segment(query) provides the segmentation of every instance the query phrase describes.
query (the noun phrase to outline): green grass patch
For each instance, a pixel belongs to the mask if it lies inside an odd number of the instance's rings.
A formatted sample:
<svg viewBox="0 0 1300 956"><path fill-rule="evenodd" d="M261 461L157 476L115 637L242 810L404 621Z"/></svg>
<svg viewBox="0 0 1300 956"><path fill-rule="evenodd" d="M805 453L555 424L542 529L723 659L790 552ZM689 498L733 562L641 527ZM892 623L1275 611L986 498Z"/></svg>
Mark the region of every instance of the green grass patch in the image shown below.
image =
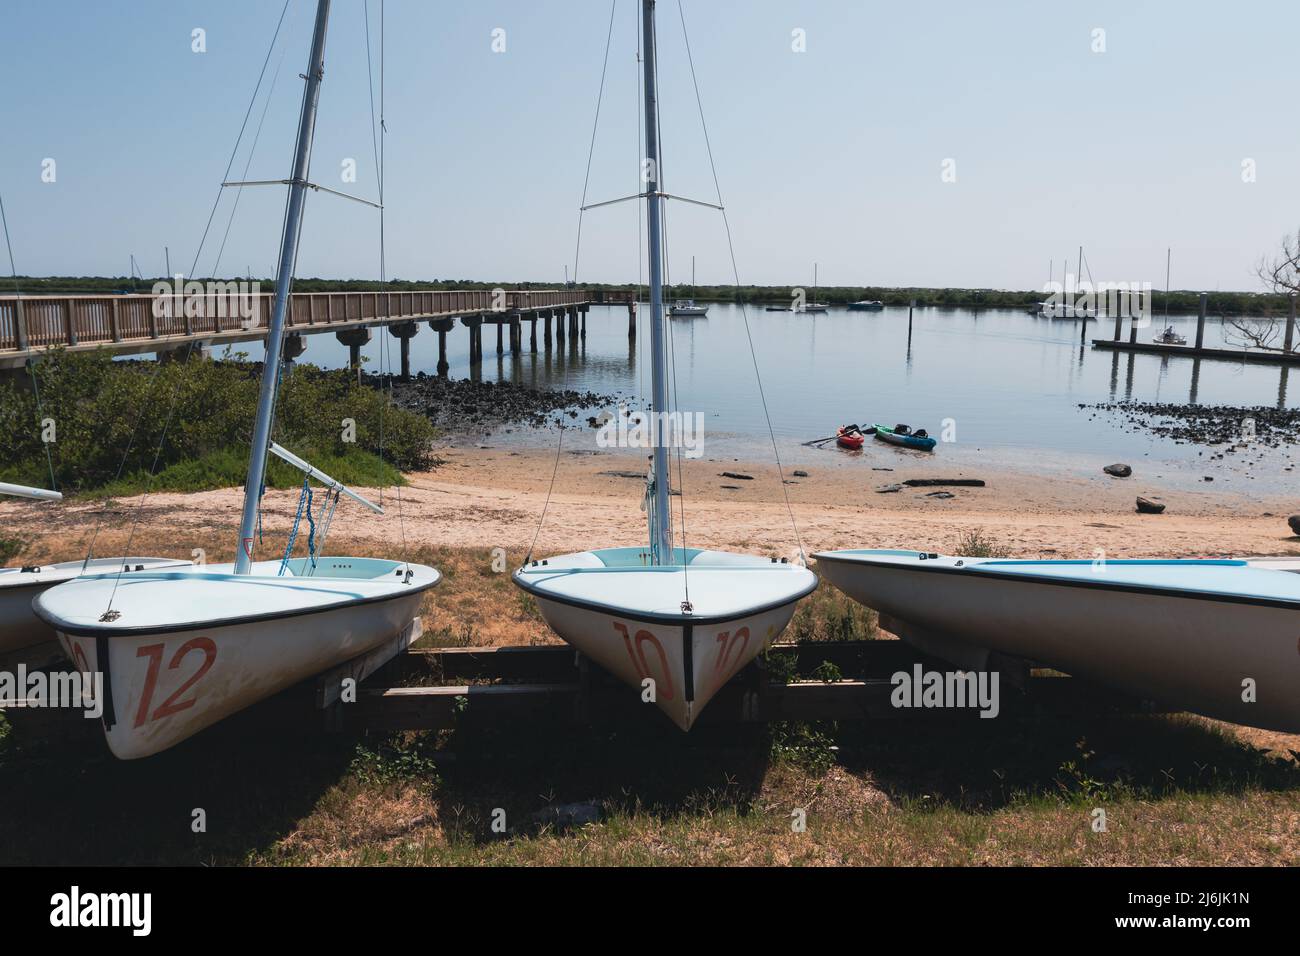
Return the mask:
<svg viewBox="0 0 1300 956"><path fill-rule="evenodd" d="M194 492L244 484L248 465L248 449L221 449L198 458L180 461L161 469L151 480L147 472L140 471L94 489L95 493L113 497L122 497L147 491ZM400 471L371 453L356 449L345 455L295 449L295 453L345 485L359 487L385 487L407 483ZM303 473L272 456L268 461L266 485L271 488L291 488L301 485Z"/></svg>

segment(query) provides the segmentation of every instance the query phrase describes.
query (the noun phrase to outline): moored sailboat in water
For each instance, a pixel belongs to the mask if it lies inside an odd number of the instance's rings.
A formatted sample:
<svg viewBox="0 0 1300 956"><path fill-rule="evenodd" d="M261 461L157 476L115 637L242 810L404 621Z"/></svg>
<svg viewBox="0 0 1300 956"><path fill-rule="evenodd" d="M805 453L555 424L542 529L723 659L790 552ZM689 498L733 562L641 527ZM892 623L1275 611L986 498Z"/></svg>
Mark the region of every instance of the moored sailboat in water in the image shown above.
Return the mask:
<svg viewBox="0 0 1300 956"><path fill-rule="evenodd" d="M35 612L58 632L61 643L79 671L103 673L105 691L103 724L111 751L122 759L147 756L171 747L218 721L301 680L386 645L409 639L418 629L418 611L426 592L441 579L438 570L400 560L319 556L273 561L254 561L257 524L268 453L273 452L327 486L332 495L348 494L379 513L383 511L270 441L286 314L298 244L324 59L330 0L318 0L281 242L278 273L247 478L235 563L83 577L46 591L35 601Z"/></svg>
<svg viewBox="0 0 1300 956"><path fill-rule="evenodd" d="M671 526L667 429L668 389L662 285L662 207L665 196L658 181L659 158L654 0L642 0L642 34L645 87L646 182L645 192L649 254L652 405L655 413L653 463L645 494L649 534L648 547L616 547L527 561L512 577L518 586L534 597L545 620L565 640L651 700L682 730L689 730L716 691L782 632L792 617L796 602L816 587L817 577L805 567L788 560L674 546Z"/></svg>

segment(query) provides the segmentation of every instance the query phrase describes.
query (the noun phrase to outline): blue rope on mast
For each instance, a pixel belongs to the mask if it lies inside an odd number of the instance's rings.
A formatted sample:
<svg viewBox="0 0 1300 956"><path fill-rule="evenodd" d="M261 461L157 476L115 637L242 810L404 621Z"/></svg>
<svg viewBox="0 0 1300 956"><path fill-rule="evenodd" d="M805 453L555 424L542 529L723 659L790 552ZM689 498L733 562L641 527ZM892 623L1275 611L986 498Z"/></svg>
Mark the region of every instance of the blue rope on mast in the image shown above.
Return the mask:
<svg viewBox="0 0 1300 956"><path fill-rule="evenodd" d="M314 549L314 521L311 516L312 498L312 493L309 481L305 476L295 519L288 540L284 556L278 572L279 577L285 574L294 548L304 510L307 512L310 529L309 536L309 557Z"/></svg>
<svg viewBox="0 0 1300 956"><path fill-rule="evenodd" d="M304 484L307 492L306 499L305 513L309 527L309 531L307 551L311 567L315 570L316 564L316 545L315 541L316 525L312 512L312 495L310 487L305 477Z"/></svg>

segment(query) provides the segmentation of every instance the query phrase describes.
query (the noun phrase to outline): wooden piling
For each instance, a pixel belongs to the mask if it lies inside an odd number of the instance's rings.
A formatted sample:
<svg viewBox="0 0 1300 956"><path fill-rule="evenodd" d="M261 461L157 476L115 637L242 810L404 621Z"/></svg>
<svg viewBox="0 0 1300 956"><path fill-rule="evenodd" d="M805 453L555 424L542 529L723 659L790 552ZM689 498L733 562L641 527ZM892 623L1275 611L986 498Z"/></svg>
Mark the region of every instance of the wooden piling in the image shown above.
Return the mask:
<svg viewBox="0 0 1300 956"><path fill-rule="evenodd" d="M1297 306L1297 294L1292 292L1289 296L1289 311L1284 340L1284 352L1291 352L1293 345L1294 333L1296 324Z"/></svg>
<svg viewBox="0 0 1300 956"><path fill-rule="evenodd" d="M1203 348L1204 332L1206 319L1208 298L1208 293L1202 292L1199 296L1199 306L1197 328L1195 343L1195 347L1199 349Z"/></svg>

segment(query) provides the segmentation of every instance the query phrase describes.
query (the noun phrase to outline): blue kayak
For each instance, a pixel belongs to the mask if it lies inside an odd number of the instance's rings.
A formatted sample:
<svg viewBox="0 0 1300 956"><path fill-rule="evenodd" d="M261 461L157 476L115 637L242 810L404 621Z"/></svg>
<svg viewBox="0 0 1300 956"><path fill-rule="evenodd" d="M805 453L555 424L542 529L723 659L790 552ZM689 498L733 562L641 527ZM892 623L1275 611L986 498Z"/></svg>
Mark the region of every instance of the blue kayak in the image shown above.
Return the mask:
<svg viewBox="0 0 1300 956"><path fill-rule="evenodd" d="M898 433L895 429L880 425L873 425L876 437L883 441L893 444L918 450L932 451L937 443L935 439L927 435L919 436L909 433Z"/></svg>

